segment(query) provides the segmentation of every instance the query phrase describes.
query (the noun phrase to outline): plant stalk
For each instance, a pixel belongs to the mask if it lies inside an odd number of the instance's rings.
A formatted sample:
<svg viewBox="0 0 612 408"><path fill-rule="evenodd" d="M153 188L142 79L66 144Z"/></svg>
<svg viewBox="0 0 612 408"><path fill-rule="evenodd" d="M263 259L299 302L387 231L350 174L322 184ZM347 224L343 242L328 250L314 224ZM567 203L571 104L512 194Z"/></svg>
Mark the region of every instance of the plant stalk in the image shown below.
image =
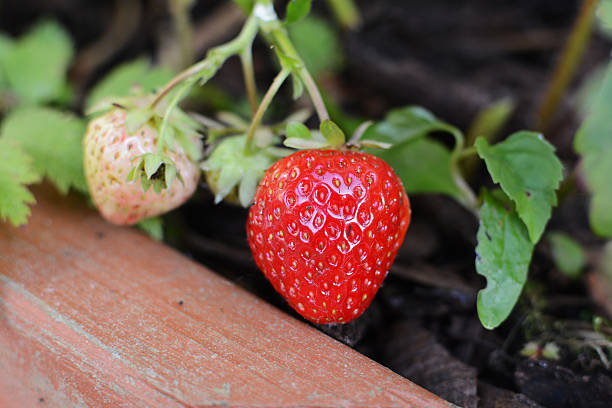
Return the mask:
<svg viewBox="0 0 612 408"><path fill-rule="evenodd" d="M596 10L599 0L583 0L581 8L558 62L553 72L551 80L547 87L543 100L538 110L536 128L543 133L547 131L552 119L558 107L560 101L570 82L583 55L590 36Z"/></svg>
<svg viewBox="0 0 612 408"><path fill-rule="evenodd" d="M472 146L471 146L464 149L457 153L457 157L459 161L460 160L477 155L477 151L476 147Z"/></svg>
<svg viewBox="0 0 612 408"><path fill-rule="evenodd" d="M461 196L456 198L458 202L478 218L479 214L478 200L472 189L463 177L459 166L459 162L461 158L474 153L475 149L474 147L472 152L472 147L464 148L465 141L462 133L457 129L451 127L446 130L451 133L455 139L455 145L451 155L451 161L450 165L451 169L451 174L454 182L461 192Z"/></svg>
<svg viewBox="0 0 612 408"><path fill-rule="evenodd" d="M254 116L258 106L258 102L257 93L254 70L253 65L252 53L252 49L249 45L249 47L245 48L240 55L245 85L246 90L251 111L251 115Z"/></svg>
<svg viewBox="0 0 612 408"><path fill-rule="evenodd" d="M479 214L478 200L475 194L469 185L465 180L461 174L458 164L457 160L451 158L451 172L454 182L461 192L461 197L458 197L457 200L460 204L478 218Z"/></svg>
<svg viewBox="0 0 612 408"><path fill-rule="evenodd" d="M184 81L193 77L197 77L201 82L205 82L215 74L229 57L241 53L245 48L250 47L257 33L259 26L259 19L252 14L247 20L242 30L238 36L229 42L214 48L209 51L205 59L198 62L185 70L176 76L165 85L162 89L158 91L149 107L154 107L173 89Z"/></svg>
<svg viewBox="0 0 612 408"><path fill-rule="evenodd" d="M248 130L245 146L245 152L249 153L253 151L254 139L255 132L272 100L290 73L290 69L282 69L277 75L270 86L263 98L253 117Z"/></svg>
<svg viewBox="0 0 612 408"><path fill-rule="evenodd" d="M268 35L268 41L277 48L282 53L289 57L299 61L300 66L297 68L296 73L303 83L309 95L314 106L320 121L329 120L329 115L320 92L313 78L305 66L303 61L296 50L288 36L286 31L277 19L262 22L261 28L264 33Z"/></svg>

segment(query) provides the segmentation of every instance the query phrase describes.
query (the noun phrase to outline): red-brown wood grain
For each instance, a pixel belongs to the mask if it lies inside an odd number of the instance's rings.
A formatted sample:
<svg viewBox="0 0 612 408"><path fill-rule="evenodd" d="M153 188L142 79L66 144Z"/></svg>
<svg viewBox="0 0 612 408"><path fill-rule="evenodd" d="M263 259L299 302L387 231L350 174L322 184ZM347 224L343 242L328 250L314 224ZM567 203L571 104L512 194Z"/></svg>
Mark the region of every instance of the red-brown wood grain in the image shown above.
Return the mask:
<svg viewBox="0 0 612 408"><path fill-rule="evenodd" d="M183 407L220 405L229 406L354 406L449 407L448 403L307 325L287 315L178 253L132 229L116 227L106 223L76 199L61 199L49 190L39 188L29 225L19 229L0 223L0 407Z"/></svg>

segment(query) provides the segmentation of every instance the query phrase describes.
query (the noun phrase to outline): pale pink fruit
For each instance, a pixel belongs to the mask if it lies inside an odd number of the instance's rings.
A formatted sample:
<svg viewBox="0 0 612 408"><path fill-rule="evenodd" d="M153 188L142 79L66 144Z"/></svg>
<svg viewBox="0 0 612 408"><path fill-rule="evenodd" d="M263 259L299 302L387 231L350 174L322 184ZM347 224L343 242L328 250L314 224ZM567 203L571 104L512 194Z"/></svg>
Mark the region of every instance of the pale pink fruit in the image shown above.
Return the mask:
<svg viewBox="0 0 612 408"><path fill-rule="evenodd" d="M128 174L144 153L156 153L157 130L147 123L132 135L128 135L125 128L126 110L119 108L115 108L90 122L84 140L84 160L85 172L91 196L100 213L112 223L123 225L132 225L143 219L162 214L181 205L195 192L200 175L199 164L189 159L178 143L171 150L165 147L163 154L174 162L183 182L175 178L170 187L157 194L151 187L144 193L140 181L126 182ZM201 152L202 144L196 133L188 136Z"/></svg>

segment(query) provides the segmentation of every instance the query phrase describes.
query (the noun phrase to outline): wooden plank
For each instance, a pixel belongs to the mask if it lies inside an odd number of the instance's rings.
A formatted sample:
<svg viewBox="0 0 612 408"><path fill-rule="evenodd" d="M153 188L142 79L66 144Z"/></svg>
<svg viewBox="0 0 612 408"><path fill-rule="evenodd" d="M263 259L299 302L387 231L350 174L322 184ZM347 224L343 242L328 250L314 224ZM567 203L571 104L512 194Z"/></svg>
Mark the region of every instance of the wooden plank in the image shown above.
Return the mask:
<svg viewBox="0 0 612 408"><path fill-rule="evenodd" d="M38 201L29 224L21 229L0 224L0 407L21 407L117 406L126 407L258 406L365 406L448 407L448 403L300 321L289 316L173 250L129 228L119 228L106 223L77 199L61 199L48 189L38 189L36 193Z"/></svg>

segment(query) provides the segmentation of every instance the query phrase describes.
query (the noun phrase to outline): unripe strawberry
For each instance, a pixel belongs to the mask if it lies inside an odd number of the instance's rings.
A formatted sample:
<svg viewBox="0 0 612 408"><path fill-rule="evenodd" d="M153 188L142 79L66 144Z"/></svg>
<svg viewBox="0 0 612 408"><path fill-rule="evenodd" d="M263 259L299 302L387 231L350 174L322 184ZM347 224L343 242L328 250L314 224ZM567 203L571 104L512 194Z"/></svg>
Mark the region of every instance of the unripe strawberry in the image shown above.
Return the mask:
<svg viewBox="0 0 612 408"><path fill-rule="evenodd" d="M200 175L200 170L196 159L188 157L180 143L172 143L172 150L165 146L163 154L173 163L182 181L174 180L169 187L161 190L159 194L150 188L145 192L140 182L127 182L128 174L145 154L155 154L158 137L158 132L148 120L130 135L126 129L126 109L114 108L90 122L84 140L84 162L85 172L91 196L97 208L104 217L115 224L132 225L143 219L162 214L180 205L188 199L196 189ZM185 135L192 147L201 153L202 145L196 132Z"/></svg>
<svg viewBox="0 0 612 408"><path fill-rule="evenodd" d="M308 320L318 323L346 323L361 315L371 302L385 278L401 244L410 222L411 211L408 198L400 180L388 164L381 159L366 153L332 150L307 150L297 152L277 162L267 171L256 192L247 223L247 237L256 263L275 288L295 310Z"/></svg>

